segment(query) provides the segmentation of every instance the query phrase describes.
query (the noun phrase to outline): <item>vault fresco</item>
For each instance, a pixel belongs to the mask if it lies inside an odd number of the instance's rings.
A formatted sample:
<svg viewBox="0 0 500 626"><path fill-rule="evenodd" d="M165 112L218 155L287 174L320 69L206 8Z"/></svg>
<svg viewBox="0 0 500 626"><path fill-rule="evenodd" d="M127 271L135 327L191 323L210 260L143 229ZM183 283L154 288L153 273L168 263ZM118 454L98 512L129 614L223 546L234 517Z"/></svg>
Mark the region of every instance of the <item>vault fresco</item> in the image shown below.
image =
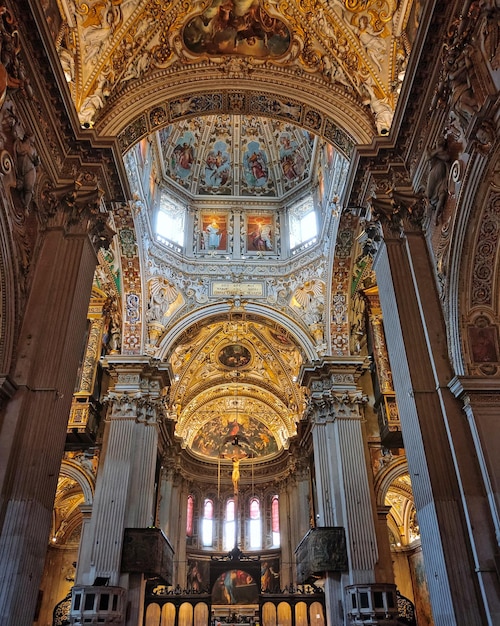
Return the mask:
<svg viewBox="0 0 500 626"><path fill-rule="evenodd" d="M192 18L184 28L182 37L184 45L192 52L198 54L225 54L252 55L258 57L278 57L286 53L290 45L291 37L290 31L283 21L270 15L263 7L260 0L217 0L202 13Z"/></svg>
<svg viewBox="0 0 500 626"><path fill-rule="evenodd" d="M278 446L272 433L262 422L247 414L237 416L222 414L213 418L202 427L194 437L191 448L196 453L213 458L231 458L235 441L249 458L261 457L275 454L278 450Z"/></svg>

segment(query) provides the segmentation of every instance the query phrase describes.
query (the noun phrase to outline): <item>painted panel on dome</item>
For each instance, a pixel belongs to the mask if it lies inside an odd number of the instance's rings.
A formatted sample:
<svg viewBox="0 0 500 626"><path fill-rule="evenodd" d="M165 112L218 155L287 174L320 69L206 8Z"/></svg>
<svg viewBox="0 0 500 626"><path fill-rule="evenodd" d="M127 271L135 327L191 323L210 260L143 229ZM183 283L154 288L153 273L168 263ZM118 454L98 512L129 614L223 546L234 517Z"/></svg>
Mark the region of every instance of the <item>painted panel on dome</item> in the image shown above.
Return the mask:
<svg viewBox="0 0 500 626"><path fill-rule="evenodd" d="M249 55L259 57L278 57L286 53L290 46L291 36L290 31L283 21L270 15L263 7L261 0L214 0L211 5L202 13L191 19L186 25L182 34L184 45L192 52L198 54L212 54Z"/></svg>
<svg viewBox="0 0 500 626"><path fill-rule="evenodd" d="M259 142L255 141L251 141L248 145L243 157L244 177L250 187L264 187L268 181L268 158L266 153L260 146Z"/></svg>
<svg viewBox="0 0 500 626"><path fill-rule="evenodd" d="M304 158L300 151L300 147L298 143L289 132L282 132L279 137L279 155L282 172L286 180L290 181L301 180L305 171L306 163Z"/></svg>
<svg viewBox="0 0 500 626"><path fill-rule="evenodd" d="M192 168L195 161L195 148L196 140L193 132L189 131L185 131L176 143L169 160L170 174L174 179L182 179L178 182L187 181L192 173Z"/></svg>
<svg viewBox="0 0 500 626"><path fill-rule="evenodd" d="M200 190L206 193L219 193L230 194L231 190L232 166L230 156L230 148L225 141L216 140L205 156L203 179L203 184Z"/></svg>
<svg viewBox="0 0 500 626"><path fill-rule="evenodd" d="M194 452L213 458L230 458L234 451L235 437L239 445L248 457L259 456L266 456L277 452L278 448L275 438L267 426L255 418L247 414L230 415L222 413L203 425L195 436L192 443L191 448Z"/></svg>

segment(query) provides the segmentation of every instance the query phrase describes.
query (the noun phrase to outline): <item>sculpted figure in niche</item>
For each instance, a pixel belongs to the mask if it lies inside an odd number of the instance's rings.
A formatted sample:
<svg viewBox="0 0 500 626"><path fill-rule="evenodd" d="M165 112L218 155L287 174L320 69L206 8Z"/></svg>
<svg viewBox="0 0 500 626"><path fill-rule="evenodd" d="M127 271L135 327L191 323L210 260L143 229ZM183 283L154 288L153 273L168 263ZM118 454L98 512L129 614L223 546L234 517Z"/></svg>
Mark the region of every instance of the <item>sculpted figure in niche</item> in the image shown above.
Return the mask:
<svg viewBox="0 0 500 626"><path fill-rule="evenodd" d="M473 50L472 46L466 46L463 52L457 58L451 57L450 62L450 70L448 74L448 79L451 91L451 105L452 109L465 127L473 116L480 110L472 84L473 66L473 61L472 56Z"/></svg>
<svg viewBox="0 0 500 626"><path fill-rule="evenodd" d="M429 150L427 154L427 158L429 165L429 172L426 189L426 196L431 208L435 211L435 223L439 224L443 212L448 195L448 177L450 166L451 156L448 150L446 138L440 138L433 149Z"/></svg>
<svg viewBox="0 0 500 626"><path fill-rule="evenodd" d="M17 190L19 191L24 208L28 208L31 201L36 180L37 172L36 167L41 163L35 147L33 133L27 131L15 141L14 148L16 159L17 181Z"/></svg>

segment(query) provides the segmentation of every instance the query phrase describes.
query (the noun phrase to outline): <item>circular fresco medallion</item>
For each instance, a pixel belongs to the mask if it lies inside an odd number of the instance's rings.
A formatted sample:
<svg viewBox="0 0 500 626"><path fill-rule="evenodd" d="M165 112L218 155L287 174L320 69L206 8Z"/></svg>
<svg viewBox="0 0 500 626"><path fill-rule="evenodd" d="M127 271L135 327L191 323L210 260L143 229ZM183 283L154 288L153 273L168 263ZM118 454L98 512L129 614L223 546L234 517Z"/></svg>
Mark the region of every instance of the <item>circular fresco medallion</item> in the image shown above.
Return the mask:
<svg viewBox="0 0 500 626"><path fill-rule="evenodd" d="M246 347L240 344L229 344L220 351L218 355L219 362L224 366L230 368L238 368L243 367L249 364L251 360L251 353Z"/></svg>

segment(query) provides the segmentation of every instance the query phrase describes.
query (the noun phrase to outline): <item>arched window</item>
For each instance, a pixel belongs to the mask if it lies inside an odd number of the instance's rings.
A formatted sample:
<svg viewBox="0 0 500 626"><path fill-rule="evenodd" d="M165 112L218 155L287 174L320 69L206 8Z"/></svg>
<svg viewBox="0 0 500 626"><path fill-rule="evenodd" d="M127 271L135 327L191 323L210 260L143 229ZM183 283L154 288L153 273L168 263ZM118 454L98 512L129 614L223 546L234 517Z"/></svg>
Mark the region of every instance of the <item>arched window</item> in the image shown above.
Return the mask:
<svg viewBox="0 0 500 626"><path fill-rule="evenodd" d="M156 215L156 233L158 238L165 243L165 240L174 242L180 246L184 246L184 237L185 219L186 211L185 207L178 204L163 190L161 194L159 208Z"/></svg>
<svg viewBox="0 0 500 626"><path fill-rule="evenodd" d="M249 545L250 549L260 549L262 545L261 512L260 507L260 502L258 498L254 497L250 499L249 514Z"/></svg>
<svg viewBox="0 0 500 626"><path fill-rule="evenodd" d="M279 512L279 499L278 495L273 495L271 503L271 517L272 533L272 537L273 547L278 547L280 544L280 535Z"/></svg>
<svg viewBox="0 0 500 626"><path fill-rule="evenodd" d="M226 507L224 525L224 550L229 551L235 547L236 543L235 530L236 532L235 508L235 504L234 499L231 498L226 501Z"/></svg>
<svg viewBox="0 0 500 626"><path fill-rule="evenodd" d="M205 499L204 504L204 511L202 523L202 542L204 547L209 547L213 545L213 525L214 507L212 499Z"/></svg>
<svg viewBox="0 0 500 626"><path fill-rule="evenodd" d="M194 499L192 495L189 495L187 499L187 510L186 529L186 533L187 537L193 537L193 527L194 505Z"/></svg>
<svg viewBox="0 0 500 626"><path fill-rule="evenodd" d="M289 216L289 226L290 250L307 241L314 241L318 234L318 228L317 217L312 196L308 196L307 198L303 199L298 203L290 208L288 212Z"/></svg>

